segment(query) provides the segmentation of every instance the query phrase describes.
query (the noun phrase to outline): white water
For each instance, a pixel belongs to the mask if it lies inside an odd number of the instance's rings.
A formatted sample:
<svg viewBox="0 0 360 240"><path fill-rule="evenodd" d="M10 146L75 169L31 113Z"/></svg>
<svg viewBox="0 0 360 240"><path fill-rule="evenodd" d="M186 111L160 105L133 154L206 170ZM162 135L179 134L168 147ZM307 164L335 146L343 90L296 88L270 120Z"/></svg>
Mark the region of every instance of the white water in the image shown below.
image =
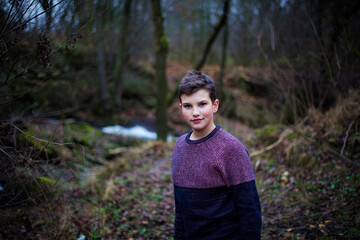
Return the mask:
<svg viewBox="0 0 360 240"><path fill-rule="evenodd" d="M109 126L102 128L102 132L109 134L120 135L122 136L133 137L145 140L156 140L157 136L156 132L150 131L143 127L138 125L135 126L130 128L126 128L122 126L118 125L113 125L115 126ZM177 139L172 136L168 135L167 140L169 142L170 142Z"/></svg>
<svg viewBox="0 0 360 240"><path fill-rule="evenodd" d="M140 139L149 140L153 140L157 139L157 134L154 132L150 131L143 127L138 125L135 126L130 128L126 128L119 125L115 125L113 126L109 126L102 128L102 132L109 134L119 135L131 137L135 137Z"/></svg>

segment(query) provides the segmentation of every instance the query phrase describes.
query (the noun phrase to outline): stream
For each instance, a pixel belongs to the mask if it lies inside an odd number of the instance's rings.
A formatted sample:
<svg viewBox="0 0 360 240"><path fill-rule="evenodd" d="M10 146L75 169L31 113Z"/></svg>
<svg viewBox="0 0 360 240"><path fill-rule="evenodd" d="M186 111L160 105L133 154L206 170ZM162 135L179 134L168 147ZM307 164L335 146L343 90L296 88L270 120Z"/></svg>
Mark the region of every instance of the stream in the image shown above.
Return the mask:
<svg viewBox="0 0 360 240"><path fill-rule="evenodd" d="M133 137L144 140L156 140L157 138L157 134L156 132L150 131L144 127L139 125L136 125L132 127L125 127L118 125L114 125L112 126L107 126L102 128L101 131L104 133L108 134L119 135L129 137ZM170 142L176 139L176 138L168 134L167 141Z"/></svg>
<svg viewBox="0 0 360 240"><path fill-rule="evenodd" d="M138 125L128 128L118 125L114 125L112 126L108 126L101 128L102 132L109 134L120 135L128 137L133 137L145 140L153 140L157 139L157 134L154 132L148 130L144 127Z"/></svg>

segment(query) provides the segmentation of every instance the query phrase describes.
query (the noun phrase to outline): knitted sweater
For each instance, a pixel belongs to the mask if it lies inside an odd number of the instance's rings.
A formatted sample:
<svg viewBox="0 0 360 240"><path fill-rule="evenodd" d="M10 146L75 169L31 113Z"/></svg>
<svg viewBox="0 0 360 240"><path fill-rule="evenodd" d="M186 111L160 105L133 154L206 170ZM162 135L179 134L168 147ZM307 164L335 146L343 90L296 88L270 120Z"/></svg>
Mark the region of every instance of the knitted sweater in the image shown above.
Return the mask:
<svg viewBox="0 0 360 240"><path fill-rule="evenodd" d="M180 137L174 147L172 158L172 173L174 186L176 214L174 226L175 230L174 239L180 239L260 239L261 225L261 211L259 199L255 183L255 179L248 152L242 143L233 136L217 126L214 130L205 137L195 141L189 138L192 131Z"/></svg>

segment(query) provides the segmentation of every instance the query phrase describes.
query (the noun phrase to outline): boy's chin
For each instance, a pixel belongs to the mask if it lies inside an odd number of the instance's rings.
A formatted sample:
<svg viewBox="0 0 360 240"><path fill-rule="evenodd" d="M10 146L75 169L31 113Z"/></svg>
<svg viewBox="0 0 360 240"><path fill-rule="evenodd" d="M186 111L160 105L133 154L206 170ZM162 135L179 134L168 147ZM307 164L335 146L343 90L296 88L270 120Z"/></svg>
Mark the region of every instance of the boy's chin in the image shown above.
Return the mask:
<svg viewBox="0 0 360 240"><path fill-rule="evenodd" d="M197 125L193 124L192 127L193 131L200 132L204 131L206 128L206 126L201 125L203 124L199 124Z"/></svg>

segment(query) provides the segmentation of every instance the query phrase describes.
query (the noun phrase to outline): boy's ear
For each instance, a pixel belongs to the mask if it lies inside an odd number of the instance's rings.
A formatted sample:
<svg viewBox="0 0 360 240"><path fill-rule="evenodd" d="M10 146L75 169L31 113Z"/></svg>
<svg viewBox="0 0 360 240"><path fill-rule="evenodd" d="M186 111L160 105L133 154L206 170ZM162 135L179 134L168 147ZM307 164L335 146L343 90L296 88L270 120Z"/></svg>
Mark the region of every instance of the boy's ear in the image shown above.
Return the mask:
<svg viewBox="0 0 360 240"><path fill-rule="evenodd" d="M219 105L219 101L217 98L213 103L213 113L216 113L218 110Z"/></svg>
<svg viewBox="0 0 360 240"><path fill-rule="evenodd" d="M180 108L182 108L182 104L180 102L179 104Z"/></svg>

